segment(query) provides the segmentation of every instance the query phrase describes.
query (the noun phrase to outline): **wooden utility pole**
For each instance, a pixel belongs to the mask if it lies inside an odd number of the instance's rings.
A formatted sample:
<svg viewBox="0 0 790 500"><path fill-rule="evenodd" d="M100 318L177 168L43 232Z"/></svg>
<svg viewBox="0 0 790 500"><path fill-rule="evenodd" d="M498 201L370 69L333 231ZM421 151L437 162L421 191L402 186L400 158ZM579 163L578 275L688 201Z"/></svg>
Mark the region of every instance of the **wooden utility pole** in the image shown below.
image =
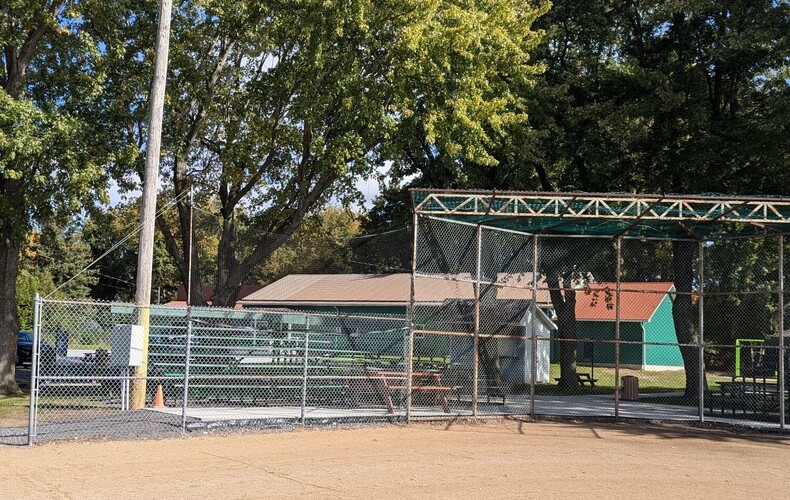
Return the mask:
<svg viewBox="0 0 790 500"><path fill-rule="evenodd" d="M150 110L146 154L145 177L143 187L143 196L141 212L141 228L138 251L137 285L135 294L136 316L136 324L141 325L143 329L142 362L135 373L139 377L147 376L150 308L156 207L159 172L162 128L166 79L168 63L172 0L160 0L158 29L155 53L155 65L150 97ZM146 383L145 378L135 378L131 386L130 409L138 409L145 407Z"/></svg>

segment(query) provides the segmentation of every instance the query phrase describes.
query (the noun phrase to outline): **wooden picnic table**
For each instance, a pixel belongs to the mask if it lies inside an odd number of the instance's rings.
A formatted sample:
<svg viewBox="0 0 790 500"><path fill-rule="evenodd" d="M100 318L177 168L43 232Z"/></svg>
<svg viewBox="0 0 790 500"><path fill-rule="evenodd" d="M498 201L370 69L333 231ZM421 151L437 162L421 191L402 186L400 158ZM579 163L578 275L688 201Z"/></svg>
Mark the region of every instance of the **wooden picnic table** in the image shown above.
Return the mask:
<svg viewBox="0 0 790 500"><path fill-rule="evenodd" d="M366 370L365 375L375 391L383 398L389 413L394 413L393 396L399 392L409 390L406 371L378 370ZM438 372L413 371L411 389L413 393L420 392L434 394L437 405L441 405L445 413L449 413L448 394L453 391L454 387L443 385L442 380L442 374ZM352 398L356 399L352 393Z"/></svg>
<svg viewBox="0 0 790 500"><path fill-rule="evenodd" d="M576 374L576 378L580 385L580 386L584 386L584 385L589 383L590 387L595 387L595 383L599 380L597 379L593 379L590 373L581 372ZM559 383L563 380L560 378L553 379Z"/></svg>

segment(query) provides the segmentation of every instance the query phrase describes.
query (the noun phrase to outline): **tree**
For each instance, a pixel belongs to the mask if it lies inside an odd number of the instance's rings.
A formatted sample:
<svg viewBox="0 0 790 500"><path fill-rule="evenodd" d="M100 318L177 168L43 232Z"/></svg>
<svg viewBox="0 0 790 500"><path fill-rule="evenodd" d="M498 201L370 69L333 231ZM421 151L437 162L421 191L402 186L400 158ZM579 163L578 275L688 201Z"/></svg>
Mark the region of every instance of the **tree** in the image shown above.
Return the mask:
<svg viewBox="0 0 790 500"><path fill-rule="evenodd" d="M100 150L84 110L97 94L96 62L100 55L91 38L82 31L83 19L78 11L83 5L60 1L36 2L19 0L0 7L0 44L3 48L0 58L0 231L0 373L0 394L19 393L14 378L14 362L19 322L16 297L20 254L24 240L33 224L70 216L103 191L104 179Z"/></svg>
<svg viewBox="0 0 790 500"><path fill-rule="evenodd" d="M200 200L218 196L223 226L217 251L216 294L211 299L215 305L233 305L240 284L295 233L304 220L333 198L345 204L359 200L353 180L372 171L373 165L404 154L401 144L418 145L406 136L419 137L419 154L442 155L452 162L467 159L490 162L487 149L507 124L523 118L518 97L508 89L517 82L527 84L538 69L529 61L529 51L541 37L529 26L549 6L544 2L537 8L521 2L498 0L466 2L462 7L451 2L376 2L361 0L343 3L309 1L278 5L216 0L182 3L173 24L173 45L167 109L168 178L178 199L178 224L174 226L162 218L157 221L184 283L188 277L187 255L201 245L187 238L191 210L184 194L195 185ZM116 133L132 148L141 148L144 112L136 80L127 78L131 69L121 64L109 77L116 84L116 102L107 112L127 119ZM148 56L136 57L145 42L133 41L131 49L126 37L151 36L126 13L114 26L102 26L110 52L133 67L149 64ZM193 269L193 303L202 303L202 272ZM243 243L256 235L264 235L251 248Z"/></svg>
<svg viewBox="0 0 790 500"><path fill-rule="evenodd" d="M788 68L790 57L790 7L787 2L735 0L703 0L631 2L556 0L548 14L536 20L535 27L547 31L546 42L536 50L536 60L547 69L534 85L520 87L521 96L530 106L529 120L509 126L505 138L490 149L496 165L464 161L459 171L448 177L448 169L416 161L418 177L411 182L413 186L560 191L616 191L650 193L790 194L790 141L786 140L790 119ZM679 293L674 304L677 338L682 344L698 342L691 297L695 284L697 247L677 242L657 254L664 258L645 265L628 260L631 275L673 278ZM683 349L686 371L686 395L695 399L698 390L697 349ZM403 198L387 192L391 213L384 207L376 213L377 220L394 220L393 214L407 215Z"/></svg>
<svg viewBox="0 0 790 500"><path fill-rule="evenodd" d="M83 232L76 226L64 228L50 222L39 231L31 232L24 243L20 266L20 272L17 278L17 298L20 324L20 328L28 330L33 329L33 314L34 298L36 293L54 298L87 298L92 288L98 281L97 271L93 269L84 270L93 260L90 247L83 238Z"/></svg>
<svg viewBox="0 0 790 500"><path fill-rule="evenodd" d="M102 300L133 301L137 266L137 237L122 240L135 232L139 225L140 200L133 201L93 212L85 222L83 228L83 238L90 246L93 260L101 258L95 265L97 281L90 291L91 297ZM156 294L155 303L175 299L179 281L179 277L165 248L163 239L160 233L155 233L152 287ZM162 216L172 218L174 210L164 212ZM206 236L200 225L197 230L200 238Z"/></svg>
<svg viewBox="0 0 790 500"><path fill-rule="evenodd" d="M269 283L292 273L336 273L350 270L353 264L350 260L350 244L359 231L359 221L357 216L349 211L338 207L330 207L313 216L308 216L289 240L275 251L265 265L251 275L254 283Z"/></svg>
<svg viewBox="0 0 790 500"><path fill-rule="evenodd" d="M599 2L557 2L551 16L567 16L569 21L556 17L544 20L557 25L545 55L549 64L546 76L550 85L563 85L568 91L543 95L556 96L550 109L556 109L550 125L559 128L560 133L552 133L540 148L549 153L532 162L545 189L624 190L643 192L707 192L787 194L790 145L785 132L790 119L785 102L790 95L786 78L789 47L790 9L785 2L708 1L619 3ZM695 244L673 242L671 271L678 293L672 309L679 343L695 344L699 339L691 299L697 271ZM683 348L687 398L696 399L698 387L698 349Z"/></svg>

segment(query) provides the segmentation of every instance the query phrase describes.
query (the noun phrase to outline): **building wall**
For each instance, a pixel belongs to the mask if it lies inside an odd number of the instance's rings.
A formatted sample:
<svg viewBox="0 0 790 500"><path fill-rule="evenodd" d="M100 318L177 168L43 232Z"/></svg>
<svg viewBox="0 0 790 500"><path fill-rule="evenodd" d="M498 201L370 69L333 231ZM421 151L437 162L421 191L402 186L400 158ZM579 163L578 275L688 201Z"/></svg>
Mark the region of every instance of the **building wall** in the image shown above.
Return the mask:
<svg viewBox="0 0 790 500"><path fill-rule="evenodd" d="M615 356L615 347L614 343L615 333L615 323L598 321L578 321L577 326L577 334L579 339L589 338L594 341L593 351L595 363L606 364L614 364ZM620 364L642 366L642 346L638 344L628 344L620 343ZM620 322L620 340L628 342L642 342L642 333L641 323L628 322ZM589 362L589 357L585 358L585 350L583 344L579 344L576 360ZM609 341L607 342L594 342L596 341Z"/></svg>
<svg viewBox="0 0 790 500"><path fill-rule="evenodd" d="M668 294L662 301L652 318L650 322L644 323L645 335L645 342L654 342L672 344L677 344L677 338L673 319L671 298ZM679 347L675 345L645 345L645 363L649 370L650 366L667 368L676 367L683 367L683 360Z"/></svg>
<svg viewBox="0 0 790 500"><path fill-rule="evenodd" d="M592 353L595 364L613 365L615 357L615 323L607 321L577 321L577 328L578 341L577 346L577 362L585 364L590 363L591 359L585 347L584 339L589 339L593 341ZM620 363L624 365L642 366L642 341L643 335L642 324L637 322L620 322L620 341L637 342L641 344L620 344ZM559 362L560 348L560 342L555 338L556 332L553 332L551 351L551 362Z"/></svg>

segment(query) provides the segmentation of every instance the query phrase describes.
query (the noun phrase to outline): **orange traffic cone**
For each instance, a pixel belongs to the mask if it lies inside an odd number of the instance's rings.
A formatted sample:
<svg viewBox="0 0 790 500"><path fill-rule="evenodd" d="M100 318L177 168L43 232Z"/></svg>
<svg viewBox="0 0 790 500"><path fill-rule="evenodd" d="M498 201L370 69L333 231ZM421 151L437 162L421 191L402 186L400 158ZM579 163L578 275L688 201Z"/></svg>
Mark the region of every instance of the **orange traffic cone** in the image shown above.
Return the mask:
<svg viewBox="0 0 790 500"><path fill-rule="evenodd" d="M161 383L157 388L154 399L153 403L153 407L156 408L165 408L163 390Z"/></svg>

